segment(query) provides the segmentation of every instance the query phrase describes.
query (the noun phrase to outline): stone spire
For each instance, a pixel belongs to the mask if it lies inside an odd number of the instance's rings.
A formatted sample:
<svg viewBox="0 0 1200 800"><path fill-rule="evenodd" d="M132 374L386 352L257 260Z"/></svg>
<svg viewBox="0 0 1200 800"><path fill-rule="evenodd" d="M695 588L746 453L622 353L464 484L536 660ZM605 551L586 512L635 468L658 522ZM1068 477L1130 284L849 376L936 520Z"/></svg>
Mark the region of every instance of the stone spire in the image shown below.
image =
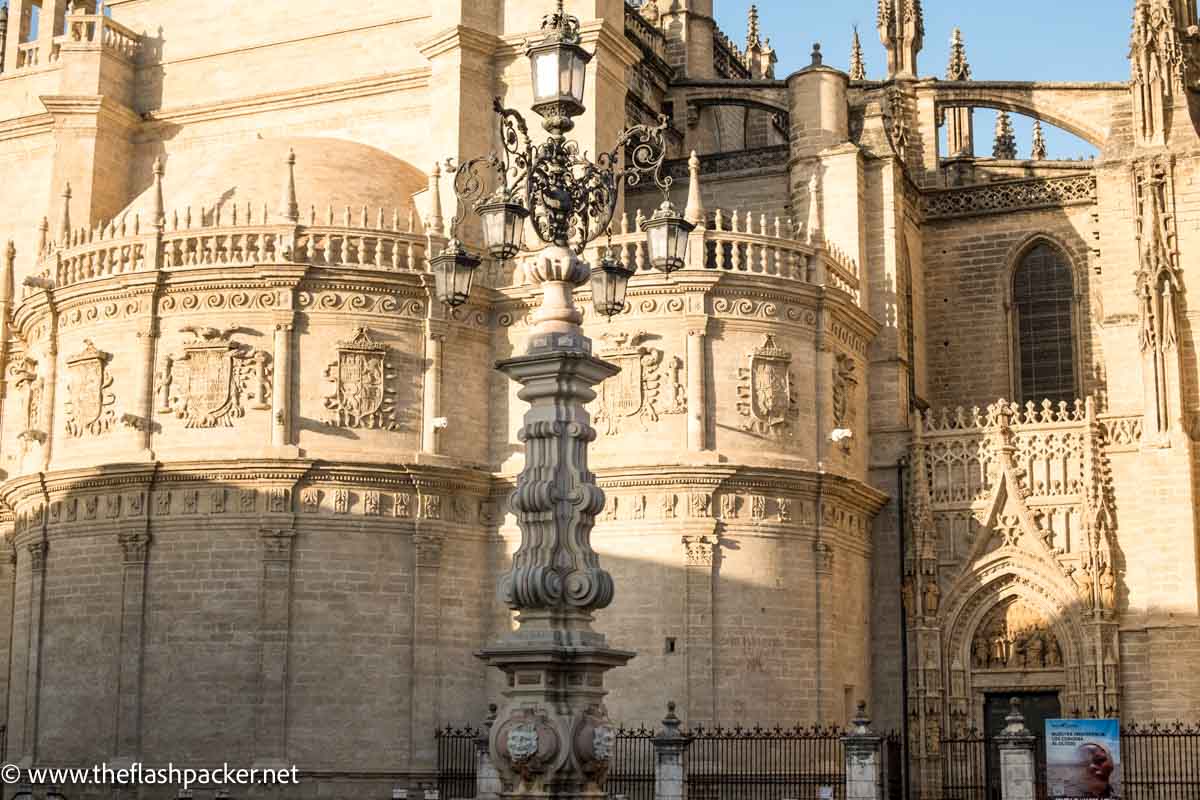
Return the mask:
<svg viewBox="0 0 1200 800"><path fill-rule="evenodd" d="M744 56L744 61L751 73L752 77L759 79L768 79L774 77L774 66L777 60L776 54L771 47L769 38L764 40L761 30L758 10L756 4L749 7L747 40Z"/></svg>
<svg viewBox="0 0 1200 800"><path fill-rule="evenodd" d="M877 25L881 42L888 51L888 78L916 79L917 75L917 56L922 48L925 30L921 0L878 0Z"/></svg>
<svg viewBox="0 0 1200 800"><path fill-rule="evenodd" d="M1187 3L1169 0L1136 0L1134 8L1130 52L1135 138L1137 144L1145 146L1164 146L1170 129L1175 107L1187 104L1185 88L1189 81L1188 68L1195 68L1195 38L1190 35L1196 22Z"/></svg>
<svg viewBox="0 0 1200 800"><path fill-rule="evenodd" d="M752 4L749 8L748 15L748 28L746 49L749 51L754 48L762 46L762 39L761 35L758 10L756 5Z"/></svg>
<svg viewBox="0 0 1200 800"><path fill-rule="evenodd" d="M68 181L62 195L63 202L59 228L59 247L66 248L70 246L71 232L70 207L70 201L72 196L70 184Z"/></svg>
<svg viewBox="0 0 1200 800"><path fill-rule="evenodd" d="M165 207L162 181L164 174L164 166L161 157L156 157L153 165L154 183L154 205L152 211L152 224L161 229L166 225Z"/></svg>
<svg viewBox="0 0 1200 800"><path fill-rule="evenodd" d="M862 81L866 80L866 73L862 47L857 27L856 25L853 32L852 47L849 68L849 76L851 81Z"/></svg>
<svg viewBox="0 0 1200 800"><path fill-rule="evenodd" d="M436 161L429 178L428 188L430 195L430 205L429 216L426 226L427 233L439 236L444 235L444 220L442 212L441 193L440 189L441 167Z"/></svg>
<svg viewBox="0 0 1200 800"><path fill-rule="evenodd" d="M995 159L1015 160L1017 155L1015 136L1011 120L1007 111L1000 111L997 115L993 153Z"/></svg>
<svg viewBox="0 0 1200 800"><path fill-rule="evenodd" d="M300 219L299 207L297 199L295 183L295 169L296 157L293 149L290 148L286 159L287 169L287 174L280 211L285 220L294 223L298 223Z"/></svg>
<svg viewBox="0 0 1200 800"><path fill-rule="evenodd" d="M686 220L699 228L706 228L706 211L703 205L701 189L701 175L700 171L701 163L697 153L693 150L688 161L689 173L689 181L687 205L684 214Z"/></svg>
<svg viewBox="0 0 1200 800"><path fill-rule="evenodd" d="M1031 158L1035 160L1044 160L1047 156L1047 148L1043 130L1040 121L1035 119L1033 129L1033 138L1031 152Z"/></svg>
<svg viewBox="0 0 1200 800"><path fill-rule="evenodd" d="M955 27L952 33L950 57L946 75L947 80L956 81L965 81L971 79L971 73L960 28Z"/></svg>

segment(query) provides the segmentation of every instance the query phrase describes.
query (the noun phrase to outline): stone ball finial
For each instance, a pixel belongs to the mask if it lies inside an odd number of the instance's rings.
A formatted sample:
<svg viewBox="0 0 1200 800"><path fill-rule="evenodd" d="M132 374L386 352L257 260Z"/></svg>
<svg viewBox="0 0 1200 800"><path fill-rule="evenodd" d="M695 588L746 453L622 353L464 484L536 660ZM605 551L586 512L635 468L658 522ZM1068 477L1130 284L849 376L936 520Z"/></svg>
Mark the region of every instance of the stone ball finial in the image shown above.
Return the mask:
<svg viewBox="0 0 1200 800"><path fill-rule="evenodd" d="M823 62L823 56L821 52L821 46L819 42L814 43L811 56L812 60L812 66L820 66Z"/></svg>

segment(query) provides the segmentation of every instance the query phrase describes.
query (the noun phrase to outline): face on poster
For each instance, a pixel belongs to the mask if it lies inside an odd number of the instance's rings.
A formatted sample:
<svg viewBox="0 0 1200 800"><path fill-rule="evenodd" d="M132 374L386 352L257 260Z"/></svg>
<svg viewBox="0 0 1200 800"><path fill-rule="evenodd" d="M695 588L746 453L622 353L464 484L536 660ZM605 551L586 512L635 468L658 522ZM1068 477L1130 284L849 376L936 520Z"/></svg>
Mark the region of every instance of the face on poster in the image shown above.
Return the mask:
<svg viewBox="0 0 1200 800"><path fill-rule="evenodd" d="M1046 721L1046 762L1048 793L1050 797L1073 798L1120 798L1120 776L1119 720L1055 719Z"/></svg>

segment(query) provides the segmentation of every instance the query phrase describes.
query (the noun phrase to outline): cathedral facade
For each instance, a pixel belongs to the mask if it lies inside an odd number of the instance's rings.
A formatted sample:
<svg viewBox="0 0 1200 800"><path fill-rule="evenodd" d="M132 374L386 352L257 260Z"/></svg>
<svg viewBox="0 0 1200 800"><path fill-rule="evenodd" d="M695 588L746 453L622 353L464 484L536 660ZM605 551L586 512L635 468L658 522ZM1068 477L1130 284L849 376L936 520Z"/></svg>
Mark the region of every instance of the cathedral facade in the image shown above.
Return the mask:
<svg viewBox="0 0 1200 800"><path fill-rule="evenodd" d="M667 277L650 269L639 227L659 198L629 186L606 246L637 268L623 314L584 319L598 354L621 367L592 402L591 466L608 498L591 538L616 583L616 601L596 619L613 645L639 654L609 678L612 719L651 724L672 700L691 724L845 724L865 697L879 726L904 730L916 782L935 793L945 739L991 722L998 702L1019 694L1046 716L1195 717L1200 711L1196 469L1200 390L1185 254L1200 252L1200 41L1195 0L1132 0L1131 80L1119 83L975 81L958 35L930 78L921 0L878 0L879 49L856 43L844 70L816 46L809 66L785 77L753 7L743 45L715 26L712 0L568 0L590 52L586 107L573 135L589 153L611 149L624 126L667 119L673 198L693 224L686 268ZM0 532L0 711L6 761L27 765L214 763L299 767L303 797L377 794L426 782L435 771L435 727L478 721L503 686L474 655L513 623L494 589L521 537L506 503L524 459L518 430L525 403L492 364L522 349L538 299L518 258L484 264L469 303L449 311L436 302L428 260L446 247L456 203L453 166L500 146L491 98L525 112L532 101L525 47L552 3L532 0L410 0L392 4L11 0L0 18L0 243ZM1041 125L1065 129L1098 149L1094 161L1048 160ZM973 109L1001 111L990 158L976 155ZM1010 113L1038 120L1030 149L1013 140Z"/></svg>

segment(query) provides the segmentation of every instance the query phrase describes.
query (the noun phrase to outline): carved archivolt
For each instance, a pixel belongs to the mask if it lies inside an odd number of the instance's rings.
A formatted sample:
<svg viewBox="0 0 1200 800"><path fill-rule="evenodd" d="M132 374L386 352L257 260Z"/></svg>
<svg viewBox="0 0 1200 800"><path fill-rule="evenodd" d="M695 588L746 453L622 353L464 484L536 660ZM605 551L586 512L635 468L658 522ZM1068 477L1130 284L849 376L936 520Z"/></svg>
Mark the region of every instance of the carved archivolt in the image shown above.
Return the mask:
<svg viewBox="0 0 1200 800"><path fill-rule="evenodd" d="M606 423L608 435L619 433L623 420L637 420L645 431L647 422L657 422L663 414L680 414L686 412L686 399L684 385L681 379L682 361L677 357L665 358L663 350L645 345L651 334L640 332L631 335L627 333L606 334L601 337L604 343L599 353L601 357L622 368L619 374L604 381L598 388L598 409L595 417L596 423Z"/></svg>
<svg viewBox="0 0 1200 800"><path fill-rule="evenodd" d="M199 326L186 326L180 330L192 335L179 353L165 359L156 377L156 393L159 399L159 411L173 413L185 421L188 428L206 428L233 425L235 419L244 416L246 408L269 409L271 388L270 356L265 352L231 340L231 336L239 330L237 326L224 330Z"/></svg>

